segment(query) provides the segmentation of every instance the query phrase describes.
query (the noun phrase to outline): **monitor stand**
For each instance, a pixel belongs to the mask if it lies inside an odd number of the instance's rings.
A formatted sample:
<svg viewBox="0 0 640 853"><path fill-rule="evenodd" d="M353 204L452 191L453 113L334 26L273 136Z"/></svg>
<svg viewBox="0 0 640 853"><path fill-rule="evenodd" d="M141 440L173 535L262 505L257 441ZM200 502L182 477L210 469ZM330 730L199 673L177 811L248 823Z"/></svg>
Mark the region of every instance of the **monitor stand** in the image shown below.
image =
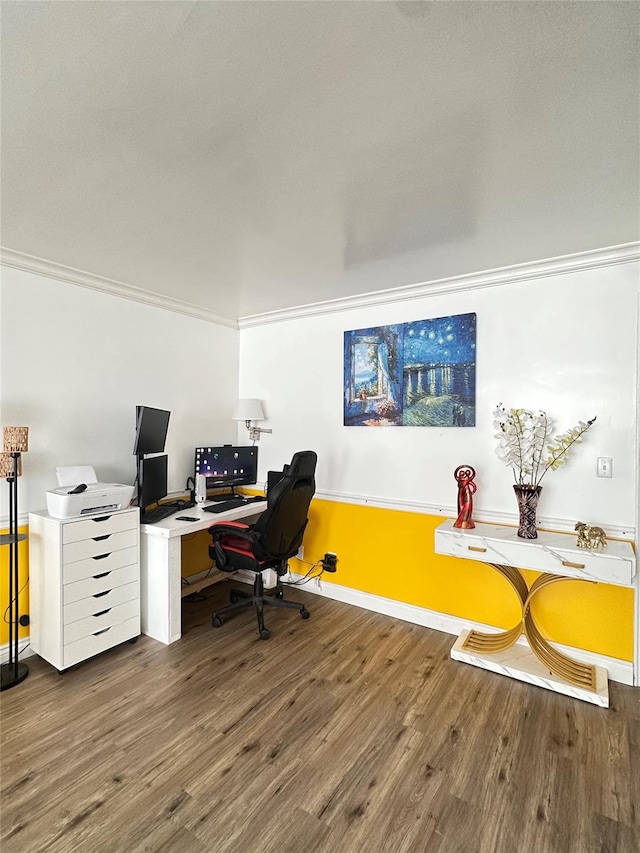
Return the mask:
<svg viewBox="0 0 640 853"><path fill-rule="evenodd" d="M222 502L230 500L237 498L244 498L245 496L235 492L235 486L231 486L231 493L227 492L210 496L207 496L206 501L207 503L216 502Z"/></svg>

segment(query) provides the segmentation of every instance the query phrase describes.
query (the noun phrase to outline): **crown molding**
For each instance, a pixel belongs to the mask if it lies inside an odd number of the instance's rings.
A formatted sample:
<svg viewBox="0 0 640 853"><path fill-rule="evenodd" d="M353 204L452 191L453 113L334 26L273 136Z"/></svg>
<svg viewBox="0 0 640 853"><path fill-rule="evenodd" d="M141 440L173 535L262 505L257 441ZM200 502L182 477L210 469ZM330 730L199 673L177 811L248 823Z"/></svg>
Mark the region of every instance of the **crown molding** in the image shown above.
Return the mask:
<svg viewBox="0 0 640 853"><path fill-rule="evenodd" d="M185 315L238 330L238 323L236 319L225 315L218 314L209 309L168 296L161 295L132 285L107 278L13 250L0 246L0 265L24 271L127 299L147 305Z"/></svg>
<svg viewBox="0 0 640 853"><path fill-rule="evenodd" d="M185 315L216 324L236 329L243 329L296 319L410 300L422 297L507 285L536 279L634 262L640 260L640 241L616 246L446 278L298 306L292 308L235 318L168 296L161 295L141 288L0 246L0 265L32 273Z"/></svg>
<svg viewBox="0 0 640 853"><path fill-rule="evenodd" d="M567 255L554 258L502 267L480 272L451 277L309 304L287 309L240 317L237 325L242 329L295 319L398 302L417 298L519 283L552 276L618 265L640 260L640 241Z"/></svg>

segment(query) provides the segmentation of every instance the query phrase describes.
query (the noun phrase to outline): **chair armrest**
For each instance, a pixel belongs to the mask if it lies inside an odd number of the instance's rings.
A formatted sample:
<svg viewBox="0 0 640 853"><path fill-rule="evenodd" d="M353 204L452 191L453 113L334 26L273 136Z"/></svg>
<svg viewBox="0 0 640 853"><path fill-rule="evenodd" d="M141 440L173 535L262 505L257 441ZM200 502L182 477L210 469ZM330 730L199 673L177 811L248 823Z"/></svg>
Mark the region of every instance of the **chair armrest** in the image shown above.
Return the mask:
<svg viewBox="0 0 640 853"><path fill-rule="evenodd" d="M240 522L231 522L220 522L212 525L208 530L214 540L226 535L232 535L247 539L252 539L252 534L253 526Z"/></svg>

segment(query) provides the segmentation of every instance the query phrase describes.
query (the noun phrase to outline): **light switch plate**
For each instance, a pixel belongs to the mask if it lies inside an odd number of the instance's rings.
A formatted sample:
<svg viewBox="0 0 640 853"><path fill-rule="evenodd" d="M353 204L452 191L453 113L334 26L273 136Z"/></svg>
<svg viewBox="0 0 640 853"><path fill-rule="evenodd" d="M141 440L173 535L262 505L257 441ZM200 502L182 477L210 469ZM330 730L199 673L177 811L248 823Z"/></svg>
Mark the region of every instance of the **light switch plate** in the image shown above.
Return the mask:
<svg viewBox="0 0 640 853"><path fill-rule="evenodd" d="M597 476L605 478L612 478L612 473L613 461L612 457L597 457Z"/></svg>

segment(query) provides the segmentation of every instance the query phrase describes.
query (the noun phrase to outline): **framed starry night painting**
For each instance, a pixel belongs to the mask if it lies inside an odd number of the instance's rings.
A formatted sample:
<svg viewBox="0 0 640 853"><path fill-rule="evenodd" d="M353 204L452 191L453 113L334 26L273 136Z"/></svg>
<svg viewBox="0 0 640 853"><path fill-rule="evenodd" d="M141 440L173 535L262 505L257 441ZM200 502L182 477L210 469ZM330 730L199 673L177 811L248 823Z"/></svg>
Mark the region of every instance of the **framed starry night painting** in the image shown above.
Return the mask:
<svg viewBox="0 0 640 853"><path fill-rule="evenodd" d="M463 314L344 332L344 426L408 426L475 427L476 347L476 313Z"/></svg>

